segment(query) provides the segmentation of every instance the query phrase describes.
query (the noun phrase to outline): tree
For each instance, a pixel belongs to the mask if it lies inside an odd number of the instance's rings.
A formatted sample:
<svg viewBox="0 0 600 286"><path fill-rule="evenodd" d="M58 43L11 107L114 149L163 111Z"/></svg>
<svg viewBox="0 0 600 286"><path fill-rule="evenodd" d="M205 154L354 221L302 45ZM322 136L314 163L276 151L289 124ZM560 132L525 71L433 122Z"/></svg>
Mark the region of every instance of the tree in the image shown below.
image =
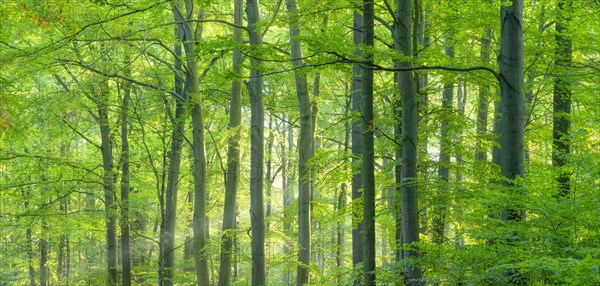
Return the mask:
<svg viewBox="0 0 600 286"><path fill-rule="evenodd" d="M433 221L432 220L433 234L432 241L437 244L443 243L445 239L446 216L448 211L448 204L450 200L448 192L449 192L448 184L450 177L450 150L451 137L449 131L450 116L452 111L454 91L454 83L451 79L447 79L443 86L442 111L444 112L440 129L440 150L438 172L438 178L440 182L439 193L435 195ZM450 58L454 58L454 48L451 46L445 46L445 54ZM450 39L446 39L446 45L450 45Z"/></svg>
<svg viewBox="0 0 600 286"><path fill-rule="evenodd" d="M226 187L223 217L221 254L218 285L231 285L231 263L233 251L233 245L235 237L236 209L236 204L240 165L240 142L241 132L240 128L242 116L242 104L241 100L242 90L242 83L240 78L233 78L230 105L229 129L234 132L228 139ZM234 75L238 77L241 76L242 68L242 55L240 49L234 48L232 58L232 67ZM234 25L242 26L243 16L243 0L234 0ZM242 44L243 40L242 29L238 27L233 27L233 39L236 44Z"/></svg>
<svg viewBox="0 0 600 286"><path fill-rule="evenodd" d="M362 70L361 90L362 102L362 109L361 115L363 119L362 123L364 128L363 133L362 158L363 192L363 214L364 268L364 285L375 285L375 269L376 265L375 260L375 197L374 142L373 101L373 70L368 68L368 64L373 62L373 53L370 49L374 47L374 4L372 0L363 0L363 42L365 50L364 55L367 67Z"/></svg>
<svg viewBox="0 0 600 286"><path fill-rule="evenodd" d="M499 61L500 71L501 108L502 112L500 138L500 156L501 174L505 179L504 184L513 191L515 196L521 193L520 187L516 181L524 176L523 161L523 138L524 134L523 109L523 71L524 67L523 42L523 21L522 17L523 7L523 2L519 0L514 0L510 6L506 5L501 7L501 20L502 26ZM524 215L519 207L513 207L503 212L503 219L518 221L524 219Z"/></svg>
<svg viewBox="0 0 600 286"><path fill-rule="evenodd" d="M103 162L103 177L104 197L106 228L106 241L107 269L108 273L107 280L107 285L117 285L117 257L116 250L117 246L116 237L116 219L117 214L115 204L115 189L113 163L114 165L112 151L111 130L108 113L109 99L109 92L108 79L101 77L95 87L97 114L98 122L101 135L101 150Z"/></svg>
<svg viewBox="0 0 600 286"><path fill-rule="evenodd" d="M251 219L252 241L252 285L264 285L266 281L265 246L264 197L263 189L264 167L264 110L262 90L263 86L262 71L262 65L258 51L261 47L262 43L262 36L257 26L260 18L259 13L258 0L247 0L246 5L246 11L248 22L248 29L250 44L255 53L250 61L251 66L250 77L247 87L249 92L251 105L251 117L250 121L251 127L251 174L250 183L251 205L250 211Z"/></svg>
<svg viewBox="0 0 600 286"><path fill-rule="evenodd" d="M300 131L298 145L299 151L298 170L298 263L296 281L297 286L310 284L310 275L309 271L311 250L311 185L310 170L308 163L312 156L313 152L314 132L313 121L310 98L308 92L308 86L306 74L298 70L304 66L303 56L301 44L298 38L300 35L300 26L297 19L299 15L297 5L295 0L286 0L286 5L290 21L289 28L291 53L293 66L297 68L294 73L296 84L296 90L300 115Z"/></svg>
<svg viewBox="0 0 600 286"><path fill-rule="evenodd" d="M353 203L352 204L352 261L355 272L364 260L364 248L363 233L364 225L362 209L359 211L362 201L362 197L361 190L363 186L363 177L361 171L357 171L352 178L352 189L351 194ZM361 66L355 62L352 67L351 98L351 108L352 112L360 114L362 103L361 91L362 85ZM360 116L359 119L354 119L352 123L352 163L356 164L361 161L361 155L363 148L362 136L363 132L363 121ZM353 41L355 50L355 54L360 55L357 47L363 40L363 16L356 10L353 15ZM355 286L361 284L361 275L357 275L357 279L353 282Z"/></svg>
<svg viewBox="0 0 600 286"><path fill-rule="evenodd" d="M410 245L419 242L419 233L417 199L417 145L418 141L417 132L417 106L416 93L413 74L410 70L400 71L399 81L401 101L402 135L401 180L400 193L402 206L401 210L402 214L402 236L403 258L409 260L413 260L419 258L419 252ZM399 51L404 57L412 57L412 13L413 9L411 1L397 0L397 5L398 15L397 19L398 23L394 26L397 32ZM407 263L405 267L407 285L420 285L421 275L421 270L415 263ZM400 63L401 68L411 69L412 65L411 61L405 60Z"/></svg>
<svg viewBox="0 0 600 286"><path fill-rule="evenodd" d="M180 178L181 156L184 132L185 120L184 114L185 114L184 100L187 100L187 92L184 88L184 83L177 71L182 71L182 65L179 59L182 57L181 44L176 44L174 48L174 80L175 92L178 96L175 99L176 103L174 121L174 128L171 134L171 146L169 154L168 178L166 189L166 200L161 210L160 236L159 247L159 285L173 285L173 277L175 243L175 230L177 210L177 196Z"/></svg>
<svg viewBox="0 0 600 286"><path fill-rule="evenodd" d="M523 2L519 0L514 0L510 6L506 5L501 6L501 37L499 61L500 71L501 110L502 114L500 125L500 164L503 183L509 193L508 198L514 199L517 203L508 202L508 207L503 210L502 219L509 221L520 221L525 219L524 211L518 202L523 192L520 180L524 175L523 159L524 121L523 91L524 75L524 64L523 21L522 17L523 11ZM510 284L525 284L523 276L518 274L518 270L513 270L508 273ZM516 239L517 233L509 233L509 243Z"/></svg>
<svg viewBox="0 0 600 286"><path fill-rule="evenodd" d="M201 40L202 30L201 24L194 29L191 22L196 12L200 21L204 12L200 9L195 12L192 0L185 0L185 16L178 4L172 4L173 13L176 20L181 23L178 35L184 48L186 56L186 66L185 87L187 91L191 106L193 143L192 141L193 159L194 195L193 220L193 227L194 239L193 237L195 270L198 285L209 285L210 278L208 268L208 256L206 255L207 233L206 207L207 203L207 176L205 139L204 130L204 116L200 91L196 48L195 47L196 43Z"/></svg>
<svg viewBox="0 0 600 286"><path fill-rule="evenodd" d="M122 285L127 286L131 285L131 256L130 251L129 204L130 175L129 152L128 126L129 122L128 118L129 114L129 107L131 88L131 84L128 82L123 82L123 96L121 108L121 168L122 172L121 177L121 239L122 271ZM130 65L130 59L127 53L124 59L124 65ZM128 70L124 73L130 77L131 72Z"/></svg>

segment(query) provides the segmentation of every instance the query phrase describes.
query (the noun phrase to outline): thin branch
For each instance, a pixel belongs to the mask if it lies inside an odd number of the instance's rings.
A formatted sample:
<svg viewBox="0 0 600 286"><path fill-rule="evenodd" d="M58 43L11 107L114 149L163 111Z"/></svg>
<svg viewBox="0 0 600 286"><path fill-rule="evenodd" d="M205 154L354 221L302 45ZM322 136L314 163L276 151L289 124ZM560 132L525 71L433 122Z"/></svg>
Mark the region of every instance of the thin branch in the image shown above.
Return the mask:
<svg viewBox="0 0 600 286"><path fill-rule="evenodd" d="M77 134L81 137L86 141L95 147L99 149L101 149L101 146L93 141L81 132L79 131L75 128L65 119L57 114L53 114L57 117L68 127Z"/></svg>
<svg viewBox="0 0 600 286"><path fill-rule="evenodd" d="M62 59L57 60L61 62L67 64L75 65L90 71L104 76L108 78L116 78L124 80L141 86L150 88L161 91L174 96L178 98L183 101L186 101L183 97L175 92L167 90L159 86L144 82L139 81L134 79L117 74L112 74L101 71L94 68L83 63L78 61Z"/></svg>

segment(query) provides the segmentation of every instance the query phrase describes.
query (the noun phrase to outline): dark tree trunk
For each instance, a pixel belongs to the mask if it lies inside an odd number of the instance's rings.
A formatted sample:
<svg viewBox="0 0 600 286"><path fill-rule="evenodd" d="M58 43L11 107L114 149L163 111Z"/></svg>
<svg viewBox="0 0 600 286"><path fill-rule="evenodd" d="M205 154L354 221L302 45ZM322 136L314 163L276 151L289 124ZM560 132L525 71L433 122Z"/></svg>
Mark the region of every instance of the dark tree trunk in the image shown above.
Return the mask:
<svg viewBox="0 0 600 286"><path fill-rule="evenodd" d="M362 159L363 191L363 213L364 231L363 235L364 243L364 262L363 266L364 276L364 285L375 285L375 262L376 258L375 245L375 188L374 165L374 143L373 108L373 69L362 69L362 115L364 128L363 133ZM372 0L363 0L363 44L368 48L374 46L374 4ZM372 52L365 52L364 55L366 63L373 63L373 56Z"/></svg>
<svg viewBox="0 0 600 286"><path fill-rule="evenodd" d="M408 248L408 244L419 242L419 234L417 198L417 149L418 144L417 129L417 119L418 113L416 93L413 72L409 71L400 72L399 80L401 99L402 134L401 181L402 223L402 241L404 250L403 255L405 259L415 259L419 257L418 251L412 248ZM412 57L412 47L411 43L412 35L412 15L413 9L411 1L407 1L397 0L398 22L395 26L398 40L399 48L403 55L408 57ZM406 276L405 285L417 285L421 284L421 271L417 264L406 264L405 269ZM400 67L407 68L413 67L410 61L400 62Z"/></svg>
<svg viewBox="0 0 600 286"><path fill-rule="evenodd" d="M523 0L513 0L509 5L501 5L501 34L500 53L498 58L500 69L501 111L500 150L500 162L503 184L506 188L505 192L515 199L507 202L502 214L502 220L517 222L525 219L525 214L522 206L512 201L519 201L524 192L523 185L517 180L524 176L523 140L524 136L524 106L523 99L524 63L523 22ZM526 285L525 277L516 269L511 269L506 274L509 284ZM518 235L515 230L510 232L507 243L511 244L517 239Z"/></svg>
<svg viewBox="0 0 600 286"><path fill-rule="evenodd" d="M501 41L501 47L499 59L500 71L501 106L502 110L500 141L500 159L502 176L507 179L505 183L508 188L517 187L514 180L524 175L523 162L524 113L523 98L523 23L522 19L523 5L523 0L513 0L510 6L501 6L501 13L502 32ZM511 206L503 212L503 219L521 221L524 217L522 209L517 206Z"/></svg>

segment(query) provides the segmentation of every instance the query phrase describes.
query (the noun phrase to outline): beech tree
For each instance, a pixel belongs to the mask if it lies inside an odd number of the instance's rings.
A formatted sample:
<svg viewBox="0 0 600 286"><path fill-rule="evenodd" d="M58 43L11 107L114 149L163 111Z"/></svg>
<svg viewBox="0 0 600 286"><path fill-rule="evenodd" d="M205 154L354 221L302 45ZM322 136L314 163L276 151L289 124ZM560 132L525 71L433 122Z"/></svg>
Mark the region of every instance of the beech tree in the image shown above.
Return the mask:
<svg viewBox="0 0 600 286"><path fill-rule="evenodd" d="M247 86L250 97L251 107L250 133L251 139L251 174L250 183L251 205L250 209L251 219L252 243L251 242L252 254L252 285L266 285L265 244L265 228L264 205L263 178L264 180L264 116L263 93L262 64L260 53L255 53L250 61L251 67L250 74L250 78ZM258 1L254 0L248 0L246 3L246 12L248 20L248 31L251 46L258 52L262 44L262 36L257 25L260 18L259 12Z"/></svg>
<svg viewBox="0 0 600 286"><path fill-rule="evenodd" d="M294 73L296 84L296 90L300 115L300 131L298 145L299 149L298 154L298 245L298 263L296 281L297 286L310 284L310 274L311 236L311 204L312 198L310 169L307 162L312 158L313 150L313 132L314 125L306 75L298 70L304 66L303 55L301 44L298 38L300 37L300 26L298 23L298 8L295 0L286 0L287 11L290 18L289 30L290 38L290 46L293 66L297 69Z"/></svg>

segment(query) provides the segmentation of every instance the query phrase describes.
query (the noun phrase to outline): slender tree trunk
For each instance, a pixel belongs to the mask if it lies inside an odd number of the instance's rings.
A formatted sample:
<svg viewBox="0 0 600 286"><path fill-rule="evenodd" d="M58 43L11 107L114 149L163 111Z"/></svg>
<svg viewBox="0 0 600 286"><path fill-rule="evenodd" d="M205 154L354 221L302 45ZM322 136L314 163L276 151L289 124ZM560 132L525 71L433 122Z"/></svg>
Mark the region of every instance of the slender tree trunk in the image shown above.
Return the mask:
<svg viewBox="0 0 600 286"><path fill-rule="evenodd" d="M416 58L420 50L429 47L431 42L428 30L429 26L425 12L430 2L423 3L423 1L418 0L414 0L414 11L415 19L419 21L414 26L413 31L417 35L413 35L413 48L414 55ZM429 77L426 71L415 72L418 76L415 81L417 87L418 105L418 119L420 128L424 130L428 130L429 98ZM425 182L429 182L429 166L430 162L429 158L428 147L429 140L428 136L428 132L423 132L419 138L418 151L418 168ZM427 232L429 221L427 207L419 212L420 222L420 232ZM400 170L398 170L397 179L398 189L401 184ZM418 187L424 191L429 187L426 183ZM401 163L401 157L396 160ZM403 141L399 138L398 142ZM420 46L415 43L420 43Z"/></svg>
<svg viewBox="0 0 600 286"><path fill-rule="evenodd" d="M291 170L291 160L288 159L292 152L293 144L293 129L289 125L287 132L287 145L285 140L281 143L282 171L282 184L283 196L284 218L283 228L287 237L292 233L292 217L290 217L288 210L294 199L292 188L292 179L293 175ZM292 243L286 239L284 243L284 253L287 258L289 254L293 250ZM284 280L286 285L290 285L290 268L286 267L284 271ZM285 151L289 148L288 152Z"/></svg>
<svg viewBox="0 0 600 286"><path fill-rule="evenodd" d="M35 286L36 284L35 278L34 259L33 241L32 236L32 230L29 224L28 225L26 229L26 247L28 267L29 277L29 282L30 286ZM28 211L29 202L25 201L24 205L24 209ZM25 192L24 190L24 196L29 197L31 192L27 191L25 196Z"/></svg>
<svg viewBox="0 0 600 286"><path fill-rule="evenodd" d="M169 153L169 161L166 192L166 201L164 209L164 214L160 224L160 237L159 246L160 250L159 259L159 285L164 286L168 286L173 285L173 276L175 241L175 231L177 208L177 195L180 176L181 154L185 121L185 111L184 102L178 97L176 97L175 120L175 125L171 137L171 149ZM183 82L176 73L174 77L175 85L175 92L182 98L187 98ZM174 48L175 55L174 62L174 67L176 71L183 71L180 60L182 53L180 44L176 44Z"/></svg>
<svg viewBox="0 0 600 286"><path fill-rule="evenodd" d="M69 235L64 231L59 238L59 246L57 274L59 278L59 282L67 284L69 283L68 279L70 270L70 244ZM59 206L61 213L66 215L68 212L68 203L69 205L68 196L60 199Z"/></svg>
<svg viewBox="0 0 600 286"><path fill-rule="evenodd" d="M109 124L108 111L109 96L108 89L108 83L107 79L102 79L98 91L96 102L98 114L98 120L101 136L101 149L103 161L103 181L106 228L106 238L107 272L108 270L107 281L107 285L117 285L117 271L116 250L117 246L116 237L116 219L115 196L115 187L113 167L113 161L111 135L111 129Z"/></svg>
<svg viewBox="0 0 600 286"><path fill-rule="evenodd" d="M362 200L362 196L361 189L363 185L362 173L357 172L353 172L352 183L352 218L353 222L352 235L352 253L353 267L355 271L360 271L359 266L363 263L364 259L363 229L364 229L362 210L358 202ZM352 92L351 96L352 106L352 112L356 114L353 118L352 127L352 159L353 165L361 160L362 146L362 135L363 131L362 120L360 115L362 103L361 94L362 83L361 68L359 64L353 64L352 69ZM363 19L362 15L355 11L353 21L354 32L353 33L355 49L355 54L360 55L358 45L362 43L362 39ZM362 284L362 275L356 275L357 279L354 281L354 285L358 285Z"/></svg>
<svg viewBox="0 0 600 286"><path fill-rule="evenodd" d="M311 182L308 162L312 156L314 143L311 104L308 89L307 78L305 74L298 71L298 69L304 66L301 44L297 38L300 36L300 27L298 23L298 14L297 5L295 0L286 0L287 11L290 17L290 26L289 24L292 61L295 68L296 90L298 98L300 114L300 131L298 145L299 152L298 167L299 174L298 195L298 262L296 282L298 286L310 284L310 278L309 271L311 248Z"/></svg>
<svg viewBox="0 0 600 286"><path fill-rule="evenodd" d="M266 155L267 153L266 172L266 183L267 181L266 190L266 223L265 228L268 234L270 226L269 219L270 215L271 217L272 205L272 199L271 201L273 182L272 178L273 158L273 153L272 155L274 141L273 120L272 116L269 116L268 127L269 134L267 138Z"/></svg>
<svg viewBox="0 0 600 286"><path fill-rule="evenodd" d="M375 249L375 188L374 165L374 148L373 103L373 69L362 69L362 114L364 128L363 133L362 159L363 191L364 252L364 262L363 266L364 276L364 285L375 285L375 258L376 254ZM363 0L363 43L367 49L374 47L374 4L372 0ZM373 56L372 52L364 52L365 62L373 63Z"/></svg>
<svg viewBox="0 0 600 286"><path fill-rule="evenodd" d="M489 84L485 83L481 83L479 86L479 93L477 109L477 119L476 130L478 137L475 149L475 160L479 162L483 162L487 161L487 148L484 143L484 137L487 132L488 120L488 108L491 95ZM485 28L485 35L480 38L481 45L480 56L482 63L487 64L490 62L490 51L491 41L493 37L492 30L491 28Z"/></svg>
<svg viewBox="0 0 600 286"><path fill-rule="evenodd" d="M435 195L433 217L432 223L433 231L432 241L436 244L440 244L444 242L445 238L446 216L448 211L449 197L449 189L448 185L450 174L449 163L450 165L450 146L451 138L449 135L449 124L452 111L454 91L454 83L450 81L446 81L443 87L442 110L442 116L440 140L440 150L438 172L439 187L438 190L439 193ZM448 45L445 49L446 56L450 58L454 58L454 48ZM445 42L448 44L448 40Z"/></svg>
<svg viewBox="0 0 600 286"><path fill-rule="evenodd" d="M558 172L557 182L558 184L558 197L566 197L571 193L570 186L570 172L564 168L567 165L570 153L570 127L571 123L570 119L571 109L571 80L569 76L569 68L572 67L572 41L569 34L572 10L572 0L558 0L557 13L556 34L555 38L556 44L555 56L556 74L554 81L553 114L553 143L552 162L554 167Z"/></svg>
<svg viewBox="0 0 600 286"><path fill-rule="evenodd" d="M129 191L130 187L129 156L128 125L128 113L131 89L130 88L130 83L126 81L123 84L123 99L121 109L121 160L122 164L121 185L121 238L122 272L122 285L127 286L131 285L131 260L130 247L129 214ZM130 60L129 56L125 56L125 65L130 65ZM125 72L128 77L130 73L130 70L128 66Z"/></svg>
<svg viewBox="0 0 600 286"><path fill-rule="evenodd" d="M347 191L348 187L345 182L340 185L340 193L338 197L338 203L337 207L338 213L337 227L336 256L336 265L339 270L345 267L345 261L343 257L344 253L345 231L345 217L341 215L345 212L347 197ZM351 129L350 123L347 119L344 124L344 128L345 132L343 150L344 154L347 154L350 149L350 145ZM349 118L351 106L351 97L346 98L345 118ZM340 284L341 279L338 279L337 283Z"/></svg>
<svg viewBox="0 0 600 286"><path fill-rule="evenodd" d="M460 201L463 196L461 193L461 187L462 175L461 168L457 168L455 172L455 179L458 184L451 189L455 189L455 193L458 201L455 208L459 218L457 222L458 226L455 230L455 234L456 238L455 245L458 247L464 247L464 238L462 230L461 230L463 222L462 218L464 210L463 205ZM467 94L466 82L459 80L457 86L457 101L458 117L463 118L465 114L465 109ZM457 146L461 146L463 142L462 128L456 133L452 135L453 140ZM463 157L461 152L457 152L455 155L456 162L459 166L463 164Z"/></svg>
<svg viewBox="0 0 600 286"><path fill-rule="evenodd" d="M250 213L251 217L252 243L252 285L260 286L265 285L266 281L265 244L265 227L263 181L264 177L263 173L264 169L264 110L262 90L263 86L262 71L262 63L259 56L255 54L256 56L251 58L251 63L250 77L248 85L248 90L250 95L251 109L251 117L250 121L251 129L251 174L250 183L251 205ZM250 44L256 54L262 43L262 36L257 26L260 17L259 13L258 0L247 0L246 5L246 11L248 22L249 38Z"/></svg>
<svg viewBox="0 0 600 286"><path fill-rule="evenodd" d="M418 113L415 87L413 73L410 71L402 71L399 77L401 100L402 134L401 184L402 216L402 229L403 255L405 259L415 259L419 257L419 253L414 249L408 247L408 244L419 242L419 234L417 198L417 148L418 144L417 131L417 117ZM398 40L401 52L408 57L412 56L411 38L412 24L412 1L397 0L399 24L396 25ZM406 264L405 268L406 278L405 285L421 285L421 271L417 264ZM401 67L408 68L413 67L410 61L400 62Z"/></svg>
<svg viewBox="0 0 600 286"><path fill-rule="evenodd" d="M232 82L232 89L230 105L229 129L234 132L228 140L227 166L223 220L221 254L218 285L231 285L231 275L233 244L235 237L236 213L236 204L238 184L238 179L240 167L240 152L239 148L240 144L241 132L240 128L241 122L241 107L242 83L240 78L235 78ZM234 0L234 24L241 26L243 23L243 0ZM241 65L242 55L238 49L234 49L232 57L233 72L237 77L241 76L242 69ZM242 28L233 27L233 40L238 44L242 44L243 40Z"/></svg>
<svg viewBox="0 0 600 286"><path fill-rule="evenodd" d="M48 262L49 247L48 238L49 227L46 218L42 216L41 221L41 232L39 244L40 256L39 266L40 282L40 286L45 286L49 285L49 269L47 264Z"/></svg>

